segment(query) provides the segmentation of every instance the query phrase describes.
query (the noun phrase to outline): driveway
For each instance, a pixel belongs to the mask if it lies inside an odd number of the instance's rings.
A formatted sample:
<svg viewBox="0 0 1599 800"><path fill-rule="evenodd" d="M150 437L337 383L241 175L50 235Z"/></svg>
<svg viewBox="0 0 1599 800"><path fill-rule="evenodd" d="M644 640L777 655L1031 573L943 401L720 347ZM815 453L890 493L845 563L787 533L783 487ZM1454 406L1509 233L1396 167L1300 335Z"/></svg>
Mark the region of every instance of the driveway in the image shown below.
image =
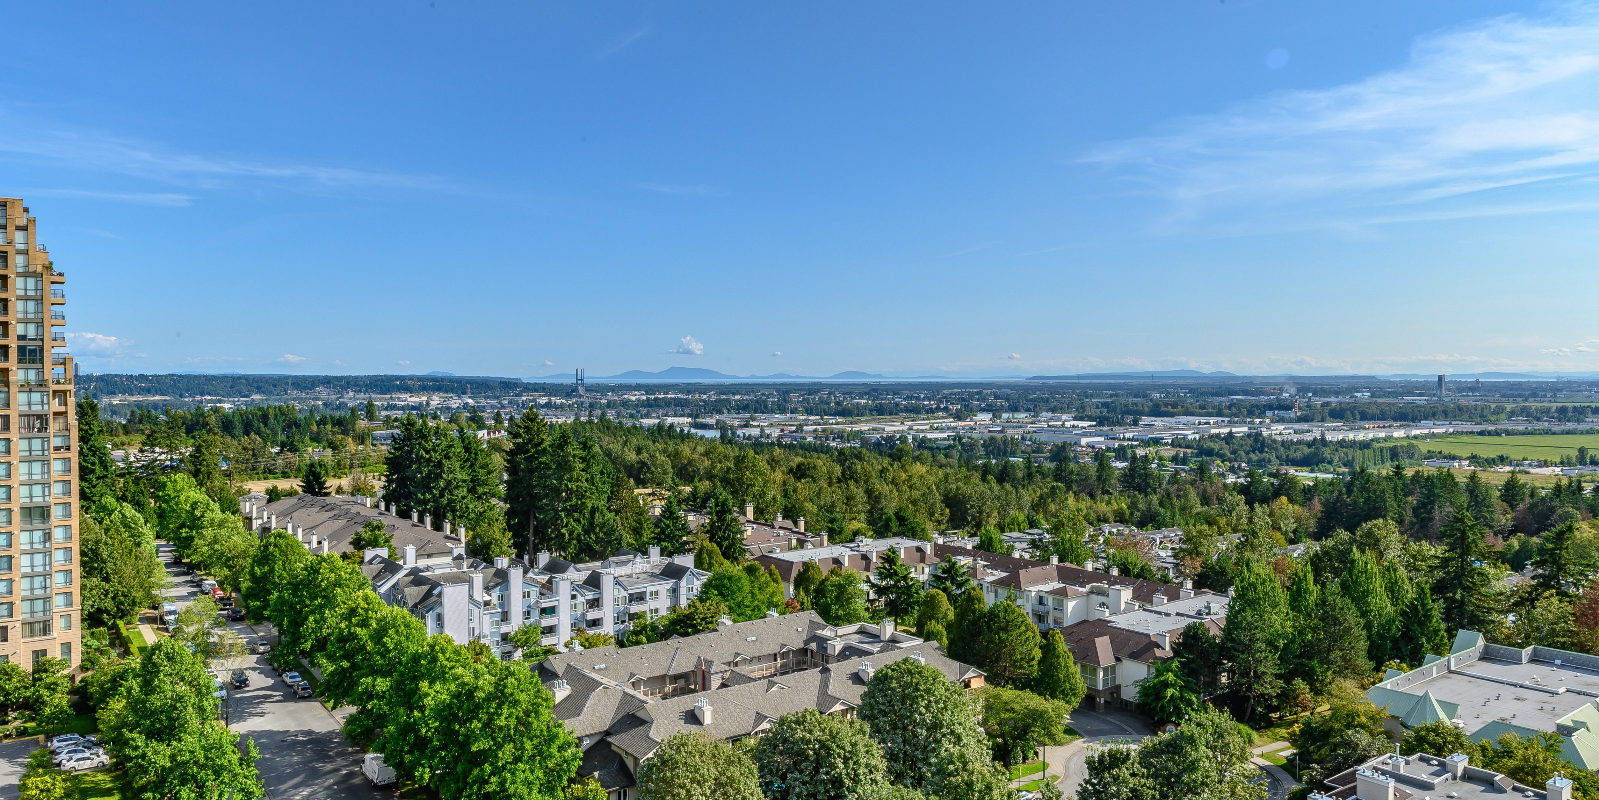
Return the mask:
<svg viewBox="0 0 1599 800"><path fill-rule="evenodd" d="M314 798L378 798L386 796L369 785L360 771L361 753L347 744L333 715L317 699L295 699L264 657L252 655L235 665L213 664L214 669L240 667L251 677L246 689L231 690L223 708L231 729L254 740L261 756L256 763L270 800L310 800ZM179 576L171 565L172 548L165 543L158 543L158 549L174 580L166 596L182 608L197 595L197 587L188 576ZM276 640L270 625L252 626L243 622L231 622L228 626L247 643Z"/></svg>
<svg viewBox="0 0 1599 800"><path fill-rule="evenodd" d="M1147 720L1135 714L1116 711L1096 711L1079 708L1070 715L1070 726L1085 737L1060 749L1064 754L1051 761L1049 773L1060 777L1059 785L1066 797L1074 797L1087 774L1086 759L1088 755L1105 747L1136 742L1153 735L1153 728Z"/></svg>

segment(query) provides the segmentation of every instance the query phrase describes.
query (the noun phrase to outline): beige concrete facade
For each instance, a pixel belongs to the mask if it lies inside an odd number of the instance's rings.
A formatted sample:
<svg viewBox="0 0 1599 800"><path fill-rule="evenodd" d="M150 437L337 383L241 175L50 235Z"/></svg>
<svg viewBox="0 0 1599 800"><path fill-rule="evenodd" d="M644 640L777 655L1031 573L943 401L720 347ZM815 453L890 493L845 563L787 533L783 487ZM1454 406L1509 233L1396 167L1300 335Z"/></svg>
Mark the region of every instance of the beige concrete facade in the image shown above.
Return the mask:
<svg viewBox="0 0 1599 800"><path fill-rule="evenodd" d="M81 583L79 571L79 515L73 358L66 351L64 275L54 269L47 251L38 243L36 222L19 198L0 198L5 214L0 231L0 658L29 667L41 657L65 658L76 668L81 658Z"/></svg>

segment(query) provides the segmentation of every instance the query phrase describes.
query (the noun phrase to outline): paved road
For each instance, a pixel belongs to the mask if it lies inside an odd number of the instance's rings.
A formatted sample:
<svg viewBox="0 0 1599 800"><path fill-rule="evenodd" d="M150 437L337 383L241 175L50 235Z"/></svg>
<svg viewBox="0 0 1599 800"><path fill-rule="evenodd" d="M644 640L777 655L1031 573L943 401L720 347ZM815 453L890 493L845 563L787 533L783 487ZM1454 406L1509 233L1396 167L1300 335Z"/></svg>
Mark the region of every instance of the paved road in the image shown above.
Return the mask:
<svg viewBox="0 0 1599 800"><path fill-rule="evenodd" d="M18 800L20 793L18 785L30 754L41 746L38 736L0 744L0 800Z"/></svg>
<svg viewBox="0 0 1599 800"><path fill-rule="evenodd" d="M379 798L388 796L371 787L360 771L361 754L346 743L333 716L318 700L294 698L263 656L251 656L240 666L251 676L249 687L229 693L227 710L232 729L254 740L261 755L256 763L271 800L305 800L329 798ZM179 576L171 566L173 556L171 546L161 542L157 547L174 580L166 595L181 608L196 597L197 587L188 576ZM272 638L269 625L255 628L240 621L229 626L248 643Z"/></svg>
<svg viewBox="0 0 1599 800"><path fill-rule="evenodd" d="M1080 708L1070 715L1070 726L1085 737L1063 748L1065 753L1057 768L1053 761L1049 773L1062 776L1059 784L1065 797L1074 797L1087 774L1086 759L1089 754L1105 747L1139 741L1152 735L1152 729L1147 721L1136 715L1120 712L1099 712Z"/></svg>

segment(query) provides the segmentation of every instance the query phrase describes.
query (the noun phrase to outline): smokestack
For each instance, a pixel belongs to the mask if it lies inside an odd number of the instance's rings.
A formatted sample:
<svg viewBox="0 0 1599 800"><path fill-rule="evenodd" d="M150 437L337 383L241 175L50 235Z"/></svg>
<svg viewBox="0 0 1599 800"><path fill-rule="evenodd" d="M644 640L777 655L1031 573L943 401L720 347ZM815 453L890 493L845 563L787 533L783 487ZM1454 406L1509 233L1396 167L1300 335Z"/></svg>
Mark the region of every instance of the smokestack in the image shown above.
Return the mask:
<svg viewBox="0 0 1599 800"><path fill-rule="evenodd" d="M755 507L754 502L746 502L744 505L744 515L746 519L753 519Z"/></svg>
<svg viewBox="0 0 1599 800"><path fill-rule="evenodd" d="M805 524L806 522L805 517L801 516L796 519L796 524L798 532L803 533L805 532Z"/></svg>

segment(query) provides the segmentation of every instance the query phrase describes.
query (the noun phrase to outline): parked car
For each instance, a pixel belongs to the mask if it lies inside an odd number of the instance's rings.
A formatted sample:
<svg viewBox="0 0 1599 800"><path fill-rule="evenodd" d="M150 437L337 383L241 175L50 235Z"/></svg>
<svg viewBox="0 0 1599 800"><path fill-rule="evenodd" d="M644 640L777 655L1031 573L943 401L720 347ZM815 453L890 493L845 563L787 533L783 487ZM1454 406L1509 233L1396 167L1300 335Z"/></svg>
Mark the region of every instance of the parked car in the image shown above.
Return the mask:
<svg viewBox="0 0 1599 800"><path fill-rule="evenodd" d="M83 756L89 756L104 754L103 748L95 748L73 747L54 754L52 761L59 767L67 761Z"/></svg>
<svg viewBox="0 0 1599 800"><path fill-rule="evenodd" d="M66 772L77 772L109 766L109 755L103 751L79 755L59 763L57 767Z"/></svg>
<svg viewBox="0 0 1599 800"><path fill-rule="evenodd" d="M312 687L307 682L302 682L293 686L293 693L296 698L303 698L312 697L314 693Z"/></svg>
<svg viewBox="0 0 1599 800"><path fill-rule="evenodd" d="M362 771L374 787L382 787L395 785L397 781L396 771L387 766L381 753L367 753L363 760Z"/></svg>
<svg viewBox="0 0 1599 800"><path fill-rule="evenodd" d="M72 733L55 736L46 743L52 753L78 746L85 738L83 735Z"/></svg>
<svg viewBox="0 0 1599 800"><path fill-rule="evenodd" d="M163 602L161 606L161 611L163 615L176 615L178 612L178 608L176 604L172 602Z"/></svg>
<svg viewBox="0 0 1599 800"><path fill-rule="evenodd" d="M216 580L206 579L202 579L200 583L200 591L207 593L213 593L218 587Z"/></svg>
<svg viewBox="0 0 1599 800"><path fill-rule="evenodd" d="M228 611L227 616L230 621L241 621L245 619L245 613L242 607L235 606Z"/></svg>
<svg viewBox="0 0 1599 800"><path fill-rule="evenodd" d="M165 614L162 618L162 624L169 632L175 629L177 624L177 614Z"/></svg>
<svg viewBox="0 0 1599 800"><path fill-rule="evenodd" d="M282 672L282 677L285 683L292 686L303 681L302 676L296 671Z"/></svg>
<svg viewBox="0 0 1599 800"><path fill-rule="evenodd" d="M251 652L256 655L266 655L270 653L271 649L270 645L262 640L251 644Z"/></svg>
<svg viewBox="0 0 1599 800"><path fill-rule="evenodd" d="M217 598L217 602L220 608L225 609L231 609L235 607L235 601L232 595L224 594Z"/></svg>
<svg viewBox="0 0 1599 800"><path fill-rule="evenodd" d="M235 689L240 689L248 687L249 683L249 674L242 669L234 669L231 675L231 683Z"/></svg>

